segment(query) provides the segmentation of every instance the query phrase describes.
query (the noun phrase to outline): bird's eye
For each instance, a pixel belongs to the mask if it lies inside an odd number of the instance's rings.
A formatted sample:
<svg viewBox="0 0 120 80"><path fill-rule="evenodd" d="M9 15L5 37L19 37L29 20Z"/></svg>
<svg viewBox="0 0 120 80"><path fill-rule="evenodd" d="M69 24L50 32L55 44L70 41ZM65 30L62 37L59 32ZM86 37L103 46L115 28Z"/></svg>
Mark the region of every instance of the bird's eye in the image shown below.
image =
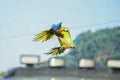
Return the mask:
<svg viewBox="0 0 120 80"><path fill-rule="evenodd" d="M63 30L67 32L68 32L68 29Z"/></svg>

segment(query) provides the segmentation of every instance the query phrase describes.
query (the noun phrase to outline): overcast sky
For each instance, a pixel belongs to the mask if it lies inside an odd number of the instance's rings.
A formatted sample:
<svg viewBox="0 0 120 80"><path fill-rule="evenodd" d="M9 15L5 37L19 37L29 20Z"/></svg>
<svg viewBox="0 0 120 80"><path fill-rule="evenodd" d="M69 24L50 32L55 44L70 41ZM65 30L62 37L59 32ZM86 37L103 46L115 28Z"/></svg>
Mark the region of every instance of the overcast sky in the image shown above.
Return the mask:
<svg viewBox="0 0 120 80"><path fill-rule="evenodd" d="M46 59L50 56L43 55L43 53L49 52L51 48L59 46L59 43L57 42L57 38L55 38L49 41L43 43L39 42L36 43L32 41L35 36L33 35L35 35L42 31L50 28L52 24L59 23L57 22L62 22L62 25L68 27L70 30L71 35L73 39L80 33L89 30L89 29L94 31L103 28L108 27L112 27L120 25L120 0L0 0L0 72L5 71L13 67L21 66L20 62L19 64L19 59L20 55L25 54L40 55L42 60Z"/></svg>

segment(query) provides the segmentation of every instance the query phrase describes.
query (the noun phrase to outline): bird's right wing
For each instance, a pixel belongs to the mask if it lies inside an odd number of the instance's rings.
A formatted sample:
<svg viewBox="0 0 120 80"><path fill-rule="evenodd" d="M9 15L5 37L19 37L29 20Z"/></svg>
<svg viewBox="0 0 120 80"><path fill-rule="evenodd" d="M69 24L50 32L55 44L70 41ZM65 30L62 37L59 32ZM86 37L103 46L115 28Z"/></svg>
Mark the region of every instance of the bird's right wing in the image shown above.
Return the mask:
<svg viewBox="0 0 120 80"><path fill-rule="evenodd" d="M48 40L54 37L54 32L50 29L51 30L47 30L43 31L37 35L36 36L34 39L34 41L39 42L37 41L42 41L43 42Z"/></svg>

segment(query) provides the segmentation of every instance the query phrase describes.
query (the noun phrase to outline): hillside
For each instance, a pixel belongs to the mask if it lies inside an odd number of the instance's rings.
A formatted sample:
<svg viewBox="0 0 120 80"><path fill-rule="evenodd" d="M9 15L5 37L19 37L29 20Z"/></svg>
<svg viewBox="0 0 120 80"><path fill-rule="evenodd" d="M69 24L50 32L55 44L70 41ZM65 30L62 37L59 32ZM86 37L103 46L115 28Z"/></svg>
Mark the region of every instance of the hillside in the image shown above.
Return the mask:
<svg viewBox="0 0 120 80"><path fill-rule="evenodd" d="M97 68L105 68L106 66L105 64L107 59L110 58L120 58L120 27L118 26L119 27L115 27L111 29L109 28L104 29L100 30L99 30L95 32L88 31L77 36L77 38L80 38L80 40L77 44L75 49L71 49L69 53L66 55L65 56L67 66L75 67L79 65L78 64L77 62L78 62L80 58L91 58L95 60L96 62Z"/></svg>

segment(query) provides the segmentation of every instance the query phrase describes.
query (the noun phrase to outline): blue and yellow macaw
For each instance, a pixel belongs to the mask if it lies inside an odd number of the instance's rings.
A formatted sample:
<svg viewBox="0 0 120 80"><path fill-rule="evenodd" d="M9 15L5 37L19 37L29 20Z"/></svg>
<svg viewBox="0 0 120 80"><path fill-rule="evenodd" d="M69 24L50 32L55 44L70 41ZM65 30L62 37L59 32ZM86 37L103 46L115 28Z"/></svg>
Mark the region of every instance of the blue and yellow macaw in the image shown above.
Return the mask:
<svg viewBox="0 0 120 80"><path fill-rule="evenodd" d="M56 55L63 53L65 50L65 49L74 48L75 46L75 44L71 37L71 36L68 29L64 27L63 28L61 24L63 23L62 22L52 25L52 27L48 30L43 31L37 35L36 36L34 40L34 41L39 42L37 41L42 41L43 42L48 40L54 37L55 34L58 38L58 40L61 46L59 47L52 48L52 49L49 53L49 54Z"/></svg>

